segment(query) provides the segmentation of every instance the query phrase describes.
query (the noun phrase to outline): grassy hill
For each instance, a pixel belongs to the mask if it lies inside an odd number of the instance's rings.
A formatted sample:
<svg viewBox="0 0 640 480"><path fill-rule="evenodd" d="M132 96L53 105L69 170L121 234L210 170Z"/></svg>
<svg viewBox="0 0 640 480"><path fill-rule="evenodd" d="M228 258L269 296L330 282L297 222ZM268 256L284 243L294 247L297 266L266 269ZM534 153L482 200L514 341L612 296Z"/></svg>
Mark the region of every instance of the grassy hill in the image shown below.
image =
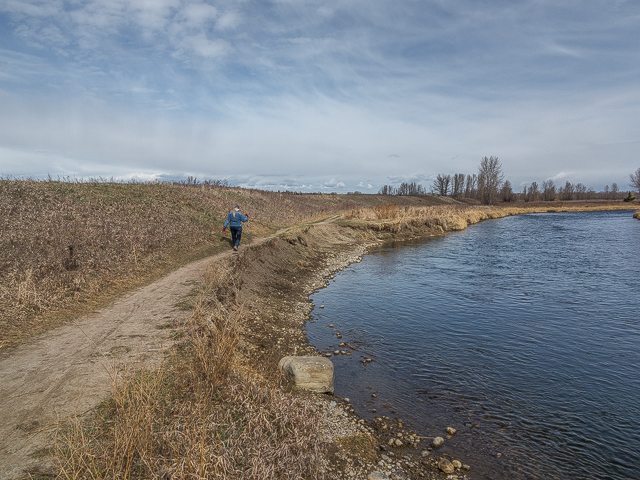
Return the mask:
<svg viewBox="0 0 640 480"><path fill-rule="evenodd" d="M228 248L228 234L223 236L221 228L228 211L238 204L251 218L244 231L244 244L256 236L264 236L283 227L357 209L371 208L389 201L389 196L355 194L351 195L321 194L305 195L202 185L116 183L0 180L0 315L0 351L65 320L102 304L113 296L158 277L184 263ZM399 197L393 201L406 205L446 204L448 200L432 197Z"/></svg>

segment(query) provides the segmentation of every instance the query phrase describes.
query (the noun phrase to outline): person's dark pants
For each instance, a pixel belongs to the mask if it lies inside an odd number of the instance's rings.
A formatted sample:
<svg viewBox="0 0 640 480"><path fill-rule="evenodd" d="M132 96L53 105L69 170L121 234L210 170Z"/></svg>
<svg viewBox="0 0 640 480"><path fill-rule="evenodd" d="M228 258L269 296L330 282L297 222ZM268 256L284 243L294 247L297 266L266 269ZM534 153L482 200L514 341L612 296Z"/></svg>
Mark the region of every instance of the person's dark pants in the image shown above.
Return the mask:
<svg viewBox="0 0 640 480"><path fill-rule="evenodd" d="M241 239L242 230L242 227L230 227L231 234L232 238L232 245L238 247Z"/></svg>

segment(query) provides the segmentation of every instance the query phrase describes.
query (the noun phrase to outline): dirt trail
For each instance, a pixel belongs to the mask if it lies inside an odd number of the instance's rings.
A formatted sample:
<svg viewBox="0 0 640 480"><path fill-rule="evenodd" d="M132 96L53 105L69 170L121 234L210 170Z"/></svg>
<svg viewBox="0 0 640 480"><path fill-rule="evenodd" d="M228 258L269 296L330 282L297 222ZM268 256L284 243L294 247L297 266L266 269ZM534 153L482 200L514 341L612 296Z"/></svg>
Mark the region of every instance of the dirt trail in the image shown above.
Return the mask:
<svg viewBox="0 0 640 480"><path fill-rule="evenodd" d="M52 467L36 453L51 443L51 434L59 421L89 411L110 394L114 373L124 368L131 370L144 365L153 365L161 361L163 352L173 344L171 336L172 330L165 327L169 324L186 320L191 313L176 307L177 303L192 291L194 284L200 281L207 266L231 255L229 251L191 263L156 282L124 296L103 310L47 332L0 358L0 480L12 480L25 477L25 472L49 473ZM271 236L254 240L251 246L259 245L287 231L283 229ZM319 223L332 222L338 215Z"/></svg>

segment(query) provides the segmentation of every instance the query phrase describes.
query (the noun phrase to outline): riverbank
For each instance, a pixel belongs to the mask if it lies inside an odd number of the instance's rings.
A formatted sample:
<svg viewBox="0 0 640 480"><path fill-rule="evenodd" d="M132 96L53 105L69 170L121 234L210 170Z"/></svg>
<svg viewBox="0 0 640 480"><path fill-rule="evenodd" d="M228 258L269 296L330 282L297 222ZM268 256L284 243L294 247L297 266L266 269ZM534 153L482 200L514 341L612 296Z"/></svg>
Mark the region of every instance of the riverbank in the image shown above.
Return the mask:
<svg viewBox="0 0 640 480"><path fill-rule="evenodd" d="M394 207L403 215L391 217L384 203L379 202L377 207L362 206L331 222L303 223L252 249L244 241L240 253L231 259L212 264L193 292L177 303L192 314L185 320L167 319L158 327L167 330L176 341L160 369L148 368L114 384L114 395L97 409L95 416L61 427L54 447L62 479L83 475L107 477L144 478L160 474L178 478L201 476L228 478L363 478L384 465L436 476L434 455L421 456L421 449L411 446L416 440L403 424L384 419L378 426L363 421L348 402L298 392L283 382L276 365L282 356L317 353L305 338L303 327L312 308L308 294L326 284L335 271L360 258L368 245L377 242L459 230L472 223L513 213L493 207L446 206L436 210L409 204ZM399 449L387 447L391 435L412 439ZM380 447L387 449L382 458Z"/></svg>
<svg viewBox="0 0 640 480"><path fill-rule="evenodd" d="M99 434L86 443L86 426L78 427L58 451L63 459L60 467L72 477L87 468L78 458L91 459L92 464L108 463L115 458L127 458L151 472L166 471L176 478L185 478L203 471L218 472L221 477L242 478L248 472L259 472L264 476L298 478L366 478L371 472L390 467L433 478L438 475L438 456L426 448L428 441L411 436L401 421L383 418L375 424L364 422L348 402L299 392L284 383L277 370L278 359L288 355L315 354L315 348L307 343L303 329L312 307L307 295L329 282L334 272L360 259L367 245L392 238L399 239L459 230L469 224L514 213L511 209L466 207L454 209L419 211L413 218L372 219L374 228L365 228L361 217L341 219L339 224L311 224L299 226L256 248L245 248L229 262L212 265L206 279L192 298L193 316L185 325L172 325L178 331L183 331L186 339L162 374L154 373L151 377L172 378L170 392L165 391L162 382L149 384L133 379L135 398L163 398L163 406L131 403L131 393L112 402L113 408L100 414L90 430ZM247 432L245 426L256 422L254 415L263 418L277 419L294 430L277 427L275 442L265 425ZM152 440L145 434L124 444L118 438L131 430L139 432L160 431ZM176 421L191 434L187 437L175 434ZM116 445L135 445L125 451L113 452ZM401 440L401 447L388 446L392 437ZM78 450L79 437L90 448ZM211 408L211 398L218 398L217 410ZM221 416L224 421L201 421ZM219 438L230 438L229 443L218 443Z"/></svg>
<svg viewBox="0 0 640 480"><path fill-rule="evenodd" d="M0 338L0 353L69 320L105 306L123 294L160 278L189 262L228 250L229 234L222 234L222 224L229 210L238 205L251 217L244 230L244 243L268 236L285 227L318 220L356 208L367 208L388 202L388 196L355 194L351 195L301 195L208 185L191 185L158 183L148 184L97 182L78 183L53 181L25 181L0 179ZM451 204L452 200L434 197L404 197L397 200L403 205Z"/></svg>
<svg viewBox="0 0 640 480"><path fill-rule="evenodd" d="M393 409L424 435L438 435L448 425L459 430L437 453L454 447L471 467L471 478L636 478L638 437L630 426L638 415L632 399L638 396L637 373L637 284L618 280L632 277L637 270L638 227L628 211L609 212L526 215L485 222L458 234L439 238L387 243L376 250L365 261L336 276L336 283L312 296L316 307L308 327L309 341L329 352L343 341L365 350L350 357L334 357L338 379L335 392L350 399L367 418L392 414ZM599 423L602 406L607 406L609 422ZM361 355L374 360L365 366ZM566 395L567 382L571 383L571 394ZM343 334L337 341L334 331Z"/></svg>

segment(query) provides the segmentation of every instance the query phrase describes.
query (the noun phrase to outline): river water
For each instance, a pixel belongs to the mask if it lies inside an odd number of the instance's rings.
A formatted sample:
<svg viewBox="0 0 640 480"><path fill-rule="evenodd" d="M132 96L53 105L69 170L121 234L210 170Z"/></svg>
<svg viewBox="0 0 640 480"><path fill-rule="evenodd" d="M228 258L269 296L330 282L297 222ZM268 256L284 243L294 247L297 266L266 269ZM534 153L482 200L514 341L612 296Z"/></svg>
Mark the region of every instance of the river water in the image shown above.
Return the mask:
<svg viewBox="0 0 640 480"><path fill-rule="evenodd" d="M320 350L333 351L343 341L357 348L351 356L335 355L336 395L350 398L357 410L367 418L383 415L408 420L412 429L426 436L446 436L446 427L451 426L459 431L440 449L472 466L471 479L638 479L640 473L640 224L628 211L617 212L532 214L487 221L457 233L415 241L384 245L337 275L335 281L311 297L316 307L307 326L308 340ZM362 357L375 359L364 366Z"/></svg>

